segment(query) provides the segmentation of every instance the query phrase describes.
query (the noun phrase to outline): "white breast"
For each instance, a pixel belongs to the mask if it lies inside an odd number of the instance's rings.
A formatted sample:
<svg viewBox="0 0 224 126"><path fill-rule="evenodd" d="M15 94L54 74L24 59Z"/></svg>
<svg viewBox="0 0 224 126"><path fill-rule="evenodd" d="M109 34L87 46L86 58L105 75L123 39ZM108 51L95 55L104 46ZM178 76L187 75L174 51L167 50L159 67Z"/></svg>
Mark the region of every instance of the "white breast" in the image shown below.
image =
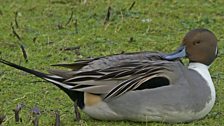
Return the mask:
<svg viewBox="0 0 224 126"><path fill-rule="evenodd" d="M208 69L209 67L203 64L199 63L190 63L188 68L196 71L205 79L211 91L211 100L208 102L203 110L197 114L195 115L200 118L203 117L209 113L214 105L216 97L216 94L214 85L209 72Z"/></svg>

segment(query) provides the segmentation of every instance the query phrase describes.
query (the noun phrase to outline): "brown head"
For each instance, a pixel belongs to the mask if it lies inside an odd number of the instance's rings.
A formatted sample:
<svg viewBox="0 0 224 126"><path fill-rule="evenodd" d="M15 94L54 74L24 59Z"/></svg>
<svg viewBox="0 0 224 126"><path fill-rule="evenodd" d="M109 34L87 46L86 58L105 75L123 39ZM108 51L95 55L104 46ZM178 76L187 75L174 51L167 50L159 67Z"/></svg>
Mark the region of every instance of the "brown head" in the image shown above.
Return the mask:
<svg viewBox="0 0 224 126"><path fill-rule="evenodd" d="M196 29L187 33L183 40L183 45L185 45L186 49L186 56L189 58L190 62L198 62L202 63L206 65L209 65L213 62L217 55L217 40L215 35L210 31L206 29Z"/></svg>
<svg viewBox="0 0 224 126"><path fill-rule="evenodd" d="M217 46L217 39L215 35L210 31L206 29L196 29L192 30L186 34L179 49L175 53L169 54L165 56L165 59L170 60L176 59L177 58L186 57L188 58L190 62L197 62L202 63L206 65L210 65L215 59L217 56L218 51Z"/></svg>

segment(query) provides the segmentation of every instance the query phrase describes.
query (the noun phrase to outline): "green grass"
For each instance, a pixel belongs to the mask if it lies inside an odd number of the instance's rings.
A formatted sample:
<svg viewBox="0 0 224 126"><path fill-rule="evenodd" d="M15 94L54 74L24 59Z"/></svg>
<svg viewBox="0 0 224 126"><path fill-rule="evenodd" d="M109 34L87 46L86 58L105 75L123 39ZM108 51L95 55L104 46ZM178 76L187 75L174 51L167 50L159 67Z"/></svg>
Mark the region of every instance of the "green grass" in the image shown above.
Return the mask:
<svg viewBox="0 0 224 126"><path fill-rule="evenodd" d="M59 110L61 115L61 121L65 126L80 125L88 126L97 125L119 125L123 126L130 125L143 125L162 126L166 125L185 126L211 125L218 126L224 125L224 67L222 66L224 62L224 34L223 25L224 15L223 0L200 0L196 1L192 0L160 0L150 1L142 0L137 1L132 9L128 10L134 0L127 0L123 1L119 0L88 0L84 5L83 0L75 1L71 0L41 0L37 2L29 0L8 0L1 2L0 11L0 57L29 68L45 71L51 68L49 64L62 63L70 63L77 59L83 59L89 57L94 57L119 53L124 52L147 51L147 50L169 52L173 51L179 44L186 33L190 30L196 28L205 28L209 29L215 33L219 41L219 56L213 64L210 69L217 92L217 99L214 107L207 117L201 120L185 124L144 123L137 123L126 121L111 122L107 121L100 121L89 118L86 114L82 113L82 124L73 121L73 103L64 93L54 86L45 82L38 82L41 80L32 76L0 64L0 114L8 115L3 126L27 126L32 125L30 119L30 109L36 105L41 109L42 113L40 117L40 125L47 126L54 124L54 110ZM27 106L21 112L22 123L15 124L13 110L18 103L23 103ZM17 19L19 27L15 29L22 39L21 42L12 34L11 24L15 26L15 12L19 12ZM28 55L29 62L26 63L19 47L19 42L24 45ZM112 7L112 14L108 23L104 26L104 21L108 6ZM68 51L62 50L68 47L80 47L80 49ZM71 21L67 26L66 24L73 10L73 16ZM74 25L77 19L77 27ZM134 39L130 42L130 38Z"/></svg>

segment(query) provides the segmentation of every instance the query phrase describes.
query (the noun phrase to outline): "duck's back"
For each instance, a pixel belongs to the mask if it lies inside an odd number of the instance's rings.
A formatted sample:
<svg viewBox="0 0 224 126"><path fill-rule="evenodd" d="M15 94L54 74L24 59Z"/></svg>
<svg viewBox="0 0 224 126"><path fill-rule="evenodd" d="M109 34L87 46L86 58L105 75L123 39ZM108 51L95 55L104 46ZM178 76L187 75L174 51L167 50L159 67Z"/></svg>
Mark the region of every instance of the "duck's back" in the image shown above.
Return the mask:
<svg viewBox="0 0 224 126"><path fill-rule="evenodd" d="M162 60L162 58L161 57L165 54L158 52L136 52L134 53L130 53L120 54L109 56L97 58L86 60L85 59L86 64L84 64L80 71L85 71L101 69L105 69L111 67L115 67L126 64L128 65L128 63L137 61L146 60L154 61L158 60Z"/></svg>

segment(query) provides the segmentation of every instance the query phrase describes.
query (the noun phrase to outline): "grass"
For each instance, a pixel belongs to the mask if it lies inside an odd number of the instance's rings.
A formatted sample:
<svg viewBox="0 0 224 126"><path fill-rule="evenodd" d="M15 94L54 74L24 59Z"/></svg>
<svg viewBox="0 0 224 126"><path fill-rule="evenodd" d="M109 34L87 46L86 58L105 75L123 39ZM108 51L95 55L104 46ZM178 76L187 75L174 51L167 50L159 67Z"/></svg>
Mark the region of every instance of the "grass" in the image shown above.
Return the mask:
<svg viewBox="0 0 224 126"><path fill-rule="evenodd" d="M117 0L110 1L98 0L87 0L87 4L82 0L77 1L67 0L41 0L37 2L29 0L8 0L1 2L0 11L0 57L29 68L45 71L51 68L49 64L62 63L70 63L77 59L81 59L125 52L145 51L147 50L169 52L173 51L179 44L184 36L190 29L199 28L205 28L209 29L215 33L219 41L219 56L213 64L210 69L217 92L217 99L214 107L207 117L201 120L185 124L143 123L137 123L126 121L100 121L92 119L82 112L82 125L86 126L99 125L119 125L123 126L130 125L143 125L162 126L166 125L185 126L211 125L218 126L224 125L224 84L224 69L223 64L224 60L223 56L224 52L224 37L223 30L224 10L223 6L224 2L221 0L209 0L211 1L200 0L196 1L192 0L187 1L183 0L165 0L150 1L142 0L136 2L133 8L129 9L134 0L127 0L123 1ZM64 93L54 86L34 77L19 71L0 64L0 114L7 115L4 126L25 126L33 125L29 118L31 116L30 111L34 106L38 106L41 110L40 125L48 126L54 124L55 116L53 110L59 110L61 115L61 121L65 126L80 125L73 120L73 103ZM27 106L21 112L22 123L15 124L13 110L18 103L23 103ZM28 62L25 62L19 44L23 44L28 55ZM104 25L105 17L109 6L112 8L109 22ZM22 38L20 42L12 32L11 24L13 25L17 34ZM17 12L17 19L18 27L16 27L15 16ZM65 50L69 47L75 47L75 50ZM72 11L73 13L71 20L69 21Z"/></svg>

